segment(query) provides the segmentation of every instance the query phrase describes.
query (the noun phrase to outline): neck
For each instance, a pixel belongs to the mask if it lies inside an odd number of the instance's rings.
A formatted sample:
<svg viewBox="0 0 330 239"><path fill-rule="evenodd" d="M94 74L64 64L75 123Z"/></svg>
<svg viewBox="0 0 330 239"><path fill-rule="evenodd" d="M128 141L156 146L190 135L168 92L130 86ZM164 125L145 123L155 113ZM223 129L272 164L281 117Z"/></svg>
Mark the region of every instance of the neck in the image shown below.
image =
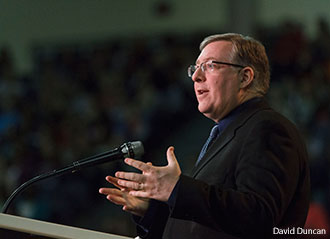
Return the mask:
<svg viewBox="0 0 330 239"><path fill-rule="evenodd" d="M246 91L244 92L242 92L244 93L240 95L239 100L240 103L238 104L241 104L253 98L258 97L262 97L263 95L259 93Z"/></svg>

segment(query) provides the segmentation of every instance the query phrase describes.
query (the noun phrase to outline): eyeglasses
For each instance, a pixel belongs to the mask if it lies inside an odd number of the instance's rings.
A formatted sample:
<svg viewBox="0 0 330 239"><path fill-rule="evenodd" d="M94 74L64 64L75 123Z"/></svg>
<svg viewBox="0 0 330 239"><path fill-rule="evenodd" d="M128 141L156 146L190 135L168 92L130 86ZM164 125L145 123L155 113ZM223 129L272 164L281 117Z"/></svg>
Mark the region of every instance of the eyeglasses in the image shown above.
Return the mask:
<svg viewBox="0 0 330 239"><path fill-rule="evenodd" d="M215 64L220 64L232 66L237 67L244 68L245 66L240 65L231 63L216 61L211 60L204 62L199 65L190 65L188 68L188 76L191 78L196 70L200 67L203 73L204 72L213 72L216 67Z"/></svg>

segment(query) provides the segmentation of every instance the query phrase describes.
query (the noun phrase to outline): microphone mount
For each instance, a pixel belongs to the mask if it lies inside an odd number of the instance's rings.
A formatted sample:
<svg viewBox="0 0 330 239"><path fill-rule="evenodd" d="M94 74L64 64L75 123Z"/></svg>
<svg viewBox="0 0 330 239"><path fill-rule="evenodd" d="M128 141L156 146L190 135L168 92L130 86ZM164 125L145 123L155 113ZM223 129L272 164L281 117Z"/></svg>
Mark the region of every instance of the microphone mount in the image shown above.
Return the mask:
<svg viewBox="0 0 330 239"><path fill-rule="evenodd" d="M2 213L6 213L11 203L19 193L26 189L30 185L41 180L51 177L59 176L68 173L74 173L86 167L90 167L95 165L128 157L133 158L138 158L143 155L144 151L143 145L141 141L136 141L130 142L125 143L118 148L108 151L74 162L70 165L66 167L48 172L37 176L27 181L18 187L10 196L5 203L2 209Z"/></svg>

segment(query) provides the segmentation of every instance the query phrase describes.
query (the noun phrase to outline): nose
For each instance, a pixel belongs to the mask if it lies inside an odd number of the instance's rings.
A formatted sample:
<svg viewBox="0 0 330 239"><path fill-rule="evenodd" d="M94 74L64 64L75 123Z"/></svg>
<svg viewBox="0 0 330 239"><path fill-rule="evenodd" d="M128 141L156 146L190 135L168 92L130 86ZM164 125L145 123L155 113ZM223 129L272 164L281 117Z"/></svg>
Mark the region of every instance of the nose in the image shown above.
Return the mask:
<svg viewBox="0 0 330 239"><path fill-rule="evenodd" d="M198 67L194 73L193 73L192 77L192 81L195 82L201 82L206 80L205 75L201 68L202 67Z"/></svg>

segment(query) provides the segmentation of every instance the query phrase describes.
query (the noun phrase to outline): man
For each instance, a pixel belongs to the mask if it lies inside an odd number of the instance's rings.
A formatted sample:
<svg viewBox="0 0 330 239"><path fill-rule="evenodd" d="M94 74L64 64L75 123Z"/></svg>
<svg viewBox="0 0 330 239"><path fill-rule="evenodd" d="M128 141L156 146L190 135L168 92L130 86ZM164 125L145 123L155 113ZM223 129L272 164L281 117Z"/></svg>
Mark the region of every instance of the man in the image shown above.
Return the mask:
<svg viewBox="0 0 330 239"><path fill-rule="evenodd" d="M167 151L168 166L160 167L132 159L125 159L125 163L142 171L142 174L126 172L117 172L115 177L108 176L107 180L119 188L101 188L100 193L105 194L109 200L117 204L123 205L123 209L136 215L135 219L138 225L138 232L141 238L205 238L209 239L230 238L275 238L281 229L303 227L307 215L310 191L306 149L301 137L293 124L269 107L263 98L269 87L269 64L263 45L250 37L230 33L206 37L200 46L201 52L195 64L189 67L188 74L192 78L198 103L198 110L216 123L211 136L204 146L192 174L188 176L182 174L172 146ZM298 235L289 235L296 239ZM283 234L278 238L284 238Z"/></svg>

